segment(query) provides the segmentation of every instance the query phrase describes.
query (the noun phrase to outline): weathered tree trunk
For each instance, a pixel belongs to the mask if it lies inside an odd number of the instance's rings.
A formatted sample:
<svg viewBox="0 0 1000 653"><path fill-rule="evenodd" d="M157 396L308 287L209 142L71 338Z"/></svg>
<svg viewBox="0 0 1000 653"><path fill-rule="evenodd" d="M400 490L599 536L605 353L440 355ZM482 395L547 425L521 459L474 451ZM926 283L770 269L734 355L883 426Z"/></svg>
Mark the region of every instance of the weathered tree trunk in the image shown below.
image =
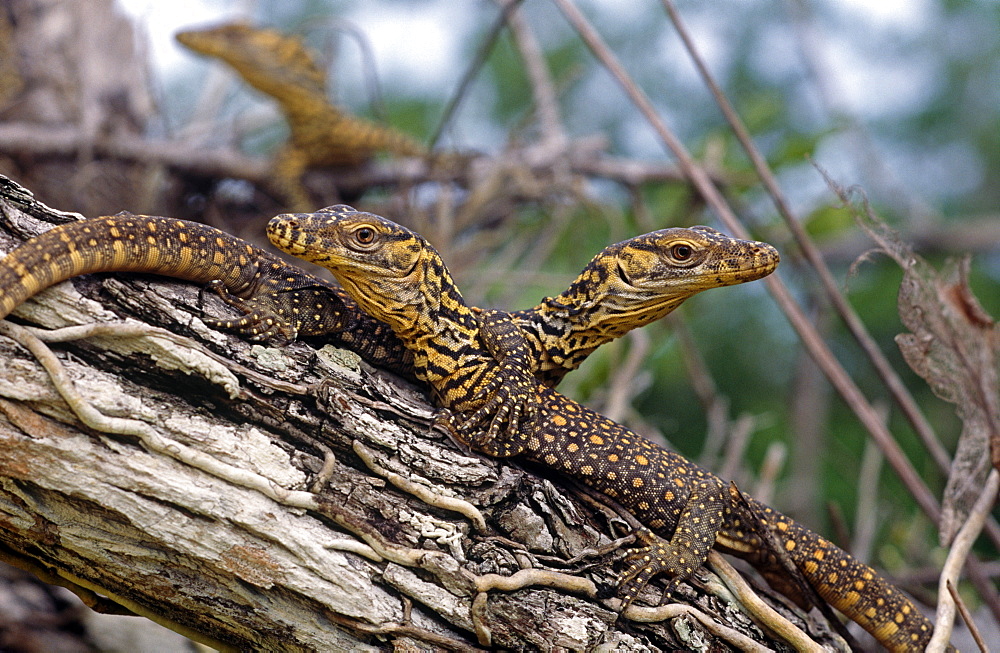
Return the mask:
<svg viewBox="0 0 1000 653"><path fill-rule="evenodd" d="M533 586L510 592L494 589L496 577L529 568L573 572L614 557L591 556L574 563L566 560L610 543L607 514L580 502L570 491L518 468L460 451L433 424L433 412L418 389L367 366L351 353L314 343L270 349L207 329L197 316L225 311L191 285L150 277L95 275L61 284L19 308L15 320L52 328L95 323L155 325L192 339L190 345L155 335L107 335L49 345L75 388L99 413L119 419L96 428L85 426L53 385L52 377L22 345L0 336L0 549L6 557L88 597L91 592L203 641L240 649L303 650L464 648L649 650L711 646L718 640L687 615L653 625L619 621L605 602L563 589ZM47 228L59 215L23 198L9 185L0 191L0 247L7 252L23 237ZM751 620L726 602L685 584L678 593L721 621L767 643ZM426 501L386 480L388 470L433 496ZM585 570L599 587L612 581L614 563ZM383 471L376 474L361 456L371 457ZM477 527L476 508L486 517Z"/></svg>

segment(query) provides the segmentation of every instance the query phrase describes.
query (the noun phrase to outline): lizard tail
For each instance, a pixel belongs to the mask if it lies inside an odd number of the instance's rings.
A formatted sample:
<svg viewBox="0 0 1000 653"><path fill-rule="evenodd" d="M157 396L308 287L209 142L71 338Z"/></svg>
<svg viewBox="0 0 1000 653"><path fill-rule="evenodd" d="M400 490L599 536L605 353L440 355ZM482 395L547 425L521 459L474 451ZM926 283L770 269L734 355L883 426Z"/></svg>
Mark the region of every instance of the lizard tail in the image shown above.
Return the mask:
<svg viewBox="0 0 1000 653"><path fill-rule="evenodd" d="M771 509L767 509L766 519L793 562L801 571L809 583L823 599L850 619L857 623L891 651L923 651L932 635L933 625L906 596L874 570L824 538Z"/></svg>
<svg viewBox="0 0 1000 653"><path fill-rule="evenodd" d="M148 272L203 283L219 279L233 292L249 287L257 278L255 248L220 231L202 224L166 218L121 213L115 216L108 216L60 225L29 240L0 260L0 319L4 318L19 304L50 286L75 276L101 271Z"/></svg>

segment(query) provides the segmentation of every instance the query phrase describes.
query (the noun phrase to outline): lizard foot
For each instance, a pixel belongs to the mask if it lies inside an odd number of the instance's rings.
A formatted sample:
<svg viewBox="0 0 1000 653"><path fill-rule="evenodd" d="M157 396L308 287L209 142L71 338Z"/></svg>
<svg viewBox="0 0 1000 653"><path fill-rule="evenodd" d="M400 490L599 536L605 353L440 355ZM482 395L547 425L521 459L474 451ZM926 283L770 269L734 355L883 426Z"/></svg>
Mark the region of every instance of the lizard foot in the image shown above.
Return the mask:
<svg viewBox="0 0 1000 653"><path fill-rule="evenodd" d="M525 379L513 374L505 375L501 373L492 379L485 392L490 397L483 404L470 413L451 413L449 423L457 438L474 449L493 457L510 457L523 452L537 427L539 398L535 388L537 384L531 376Z"/></svg>
<svg viewBox="0 0 1000 653"><path fill-rule="evenodd" d="M455 423L456 436L473 448L494 457L510 457L522 452L536 432L540 405L539 384L532 371L531 353L522 331L513 321L509 313L498 311L477 309L476 313L480 326L480 337L484 347L495 358L476 389L470 408L464 411L461 419Z"/></svg>
<svg viewBox="0 0 1000 653"><path fill-rule="evenodd" d="M268 341L278 345L288 344L298 336L296 326L263 302L253 299L246 300L231 294L221 280L214 280L207 285L207 289L218 295L225 303L244 314L238 319L210 318L202 320L211 328L223 330L243 336L253 341Z"/></svg>
<svg viewBox="0 0 1000 653"><path fill-rule="evenodd" d="M620 614L624 612L656 575L664 574L671 577L665 595L669 594L679 581L694 572L701 563L693 552L677 552L671 543L643 526L636 531L637 540L642 546L629 550L625 559L626 567L619 577L617 594L621 600Z"/></svg>

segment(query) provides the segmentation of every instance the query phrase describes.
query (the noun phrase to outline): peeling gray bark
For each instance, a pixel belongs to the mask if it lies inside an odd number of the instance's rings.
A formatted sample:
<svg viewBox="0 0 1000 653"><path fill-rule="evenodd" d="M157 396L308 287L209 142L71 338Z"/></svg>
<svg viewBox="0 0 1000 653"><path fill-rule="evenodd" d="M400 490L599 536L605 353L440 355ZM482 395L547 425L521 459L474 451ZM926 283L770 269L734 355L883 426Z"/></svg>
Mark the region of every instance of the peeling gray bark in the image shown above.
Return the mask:
<svg viewBox="0 0 1000 653"><path fill-rule="evenodd" d="M599 587L609 585L616 567L606 555L574 564L559 563L612 541L606 518L565 489L515 466L460 451L433 427L433 412L418 388L371 368L351 353L310 342L272 350L206 328L197 316L225 311L191 285L149 277L94 275L58 285L15 311L18 321L48 328L126 320L163 327L219 354L222 361L157 337L102 337L51 345L81 394L103 414L142 421L155 437L155 446L128 435L103 433L82 425L33 356L5 336L0 341L0 550L183 632L240 649L323 650L379 650L399 646L435 649L480 647L476 632L492 634L492 646L513 649L623 650L726 649L724 644L687 616L656 624L616 623L616 614L601 601L546 586L485 593L473 611L476 577L489 573L508 575L527 567L573 572L582 566ZM355 441L372 450L380 466L444 496L463 499L483 511L489 531L477 534L466 516L425 503L373 473L354 452ZM774 647L746 615L701 589L684 585L679 595L722 622ZM10 225L29 234L48 227L14 201L0 196L0 247L6 252L17 242ZM317 489L325 454L332 473ZM372 555L378 541L388 547L388 558Z"/></svg>

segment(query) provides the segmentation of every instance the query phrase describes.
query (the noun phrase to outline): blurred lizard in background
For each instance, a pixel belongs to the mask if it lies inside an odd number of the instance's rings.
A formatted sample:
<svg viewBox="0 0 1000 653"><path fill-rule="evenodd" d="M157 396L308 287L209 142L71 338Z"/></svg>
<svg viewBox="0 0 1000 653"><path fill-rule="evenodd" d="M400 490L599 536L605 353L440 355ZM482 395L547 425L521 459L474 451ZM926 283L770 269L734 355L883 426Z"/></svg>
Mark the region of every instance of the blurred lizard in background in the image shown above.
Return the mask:
<svg viewBox="0 0 1000 653"><path fill-rule="evenodd" d="M19 70L20 58L14 38L12 18L8 14L9 8L0 6L0 112L24 89L24 81Z"/></svg>
<svg viewBox="0 0 1000 653"><path fill-rule="evenodd" d="M275 157L273 168L273 187L294 210L305 211L310 209L311 203L301 178L307 169L320 166L354 167L363 164L379 151L406 156L427 156L428 149L404 133L349 114L333 104L328 97L325 72L299 37L282 34L274 30L257 28L238 22L206 29L183 31L175 36L181 44L198 53L220 59L232 67L251 86L275 99L287 119L291 132L290 139Z"/></svg>

